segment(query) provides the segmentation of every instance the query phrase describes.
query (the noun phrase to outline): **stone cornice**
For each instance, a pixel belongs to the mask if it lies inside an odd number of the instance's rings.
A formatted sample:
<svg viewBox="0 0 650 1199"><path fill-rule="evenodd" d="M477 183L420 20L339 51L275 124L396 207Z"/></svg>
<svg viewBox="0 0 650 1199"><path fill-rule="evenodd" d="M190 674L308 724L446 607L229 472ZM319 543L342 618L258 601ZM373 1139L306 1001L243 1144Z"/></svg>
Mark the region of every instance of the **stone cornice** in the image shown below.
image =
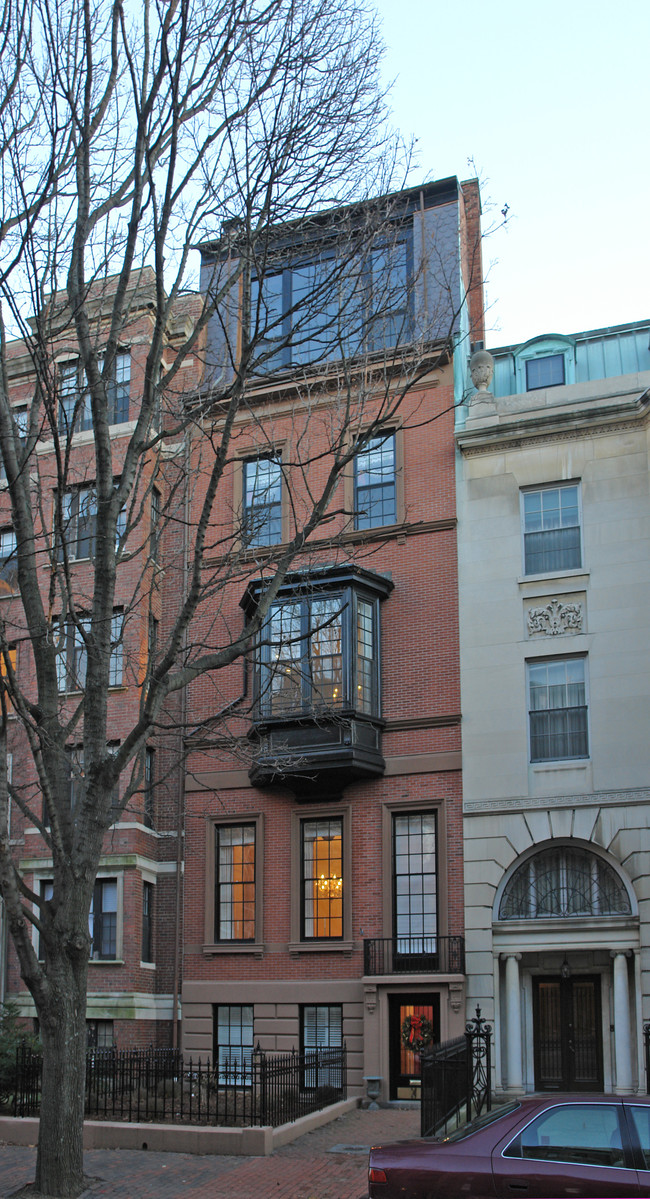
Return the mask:
<svg viewBox="0 0 650 1199"><path fill-rule="evenodd" d="M573 795L547 796L520 796L464 802L463 811L465 815L491 815L498 811L508 812L517 811L523 813L529 810L581 807L587 806L596 807L609 807L627 804L633 805L650 803L650 788L640 788L631 790L596 792Z"/></svg>

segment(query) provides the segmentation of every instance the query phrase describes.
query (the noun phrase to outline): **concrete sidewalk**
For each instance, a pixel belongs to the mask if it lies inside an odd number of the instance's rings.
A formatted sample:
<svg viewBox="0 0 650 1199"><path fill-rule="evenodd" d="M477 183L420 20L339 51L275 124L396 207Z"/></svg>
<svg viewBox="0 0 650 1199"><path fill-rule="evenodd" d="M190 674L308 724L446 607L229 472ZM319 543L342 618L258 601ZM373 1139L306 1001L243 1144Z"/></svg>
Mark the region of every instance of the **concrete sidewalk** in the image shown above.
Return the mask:
<svg viewBox="0 0 650 1199"><path fill-rule="evenodd" d="M84 1199L109 1196L113 1199L238 1199L360 1199L367 1195L367 1150L371 1144L419 1136L419 1106L412 1108L386 1108L376 1111L356 1110L315 1131L308 1133L266 1157L201 1156L128 1150L90 1150L85 1153L85 1169L92 1182L84 1193ZM35 1149L0 1145L0 1195L5 1199L34 1179Z"/></svg>

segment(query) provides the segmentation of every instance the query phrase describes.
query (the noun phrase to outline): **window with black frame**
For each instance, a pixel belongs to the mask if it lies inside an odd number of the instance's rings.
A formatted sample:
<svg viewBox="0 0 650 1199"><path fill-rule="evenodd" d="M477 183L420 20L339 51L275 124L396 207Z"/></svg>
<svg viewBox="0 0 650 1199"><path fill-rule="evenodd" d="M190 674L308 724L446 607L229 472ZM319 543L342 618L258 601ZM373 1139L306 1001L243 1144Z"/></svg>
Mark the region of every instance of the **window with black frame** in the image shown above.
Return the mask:
<svg viewBox="0 0 650 1199"><path fill-rule="evenodd" d="M397 523L397 503L395 437L394 431L370 440L364 449L354 457L354 523L356 529L360 530Z"/></svg>
<svg viewBox="0 0 650 1199"><path fill-rule="evenodd" d="M426 812L393 813L392 823L393 843L393 901L394 937L393 952L396 959L400 959L402 965L412 959L433 958L438 952L437 833L436 812Z"/></svg>
<svg viewBox="0 0 650 1199"><path fill-rule="evenodd" d="M379 710L377 648L377 601L357 594L351 589L341 593L313 595L284 601L272 607L261 652L259 705L261 713L268 716L282 717L304 711L353 709L370 715L377 715Z"/></svg>
<svg viewBox="0 0 650 1199"><path fill-rule="evenodd" d="M411 306L409 282L413 274L411 235L407 230L396 230L394 235L381 238L372 246L355 249L347 239L313 257L295 260L282 266L269 265L266 275L252 280L250 334L257 339L256 368L260 374L292 366L356 356L361 353L391 350L411 337Z"/></svg>
<svg viewBox="0 0 650 1199"><path fill-rule="evenodd" d="M142 937L141 960L146 963L150 964L154 962L153 949L153 912L154 886L151 882L143 881L142 902Z"/></svg>
<svg viewBox="0 0 650 1199"><path fill-rule="evenodd" d="M302 821L301 827L302 887L302 940L341 939L343 935L344 882L343 877L343 817Z"/></svg>
<svg viewBox="0 0 650 1199"><path fill-rule="evenodd" d="M117 955L117 916L118 886L116 877L111 879L98 879L94 887L89 916L89 929L91 940L91 960L108 960L115 959Z"/></svg>
<svg viewBox="0 0 650 1199"><path fill-rule="evenodd" d="M281 460L276 456L261 456L245 460L243 464L243 488L242 539L245 546L268 546L282 542L282 469Z"/></svg>
<svg viewBox="0 0 650 1199"><path fill-rule="evenodd" d="M317 1050L341 1049L343 1044L342 1027L342 1004L329 1004L315 1005L302 1005L301 1012L301 1047L305 1062L303 1085L307 1090L322 1086L333 1086L338 1089L341 1085L341 1065L328 1064L325 1055L318 1059Z"/></svg>
<svg viewBox="0 0 650 1199"><path fill-rule="evenodd" d="M251 1068L254 1044L254 1009L252 1004L220 1004L214 1006L214 1057L217 1063L218 1078L220 1083L230 1083L234 1085L245 1085L251 1083Z"/></svg>
<svg viewBox="0 0 650 1199"><path fill-rule="evenodd" d="M215 942L251 941L255 939L255 824L239 824L235 825L216 825L215 833Z"/></svg>

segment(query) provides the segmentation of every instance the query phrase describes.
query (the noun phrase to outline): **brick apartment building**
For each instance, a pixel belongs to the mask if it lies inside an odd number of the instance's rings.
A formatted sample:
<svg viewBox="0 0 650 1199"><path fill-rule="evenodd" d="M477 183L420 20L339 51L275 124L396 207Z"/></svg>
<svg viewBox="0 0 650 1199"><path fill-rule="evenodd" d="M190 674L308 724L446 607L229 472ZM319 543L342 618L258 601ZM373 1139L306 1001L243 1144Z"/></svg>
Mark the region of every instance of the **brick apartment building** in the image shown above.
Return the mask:
<svg viewBox="0 0 650 1199"><path fill-rule="evenodd" d="M256 651L217 683L208 676L188 691L186 776L182 1044L188 1052L238 1060L253 1051L347 1044L351 1093L364 1093L364 1078L378 1077L383 1100L413 1095L418 1058L402 1044L403 1023L418 1014L442 1041L463 1031L465 1022L458 638L454 456L454 389L463 377L471 338L481 340L482 309L476 185L451 179L394 196L379 253L389 256L391 281L403 280L404 294L392 301L402 323L399 348L394 320L348 370L337 365L335 349L324 352L326 309L310 316L298 338L278 349L267 336L268 358L233 434L231 461L215 520L224 560L239 541L238 571L217 615L205 616L205 638L238 628L251 613L308 506L307 496L322 486L337 440L382 415L378 432L350 464L329 505L330 518L302 547L275 598ZM336 213L306 230L281 230L271 248L261 301L284 335L305 277L331 255ZM208 371L218 380L239 332L237 298L208 331ZM209 715L232 703L249 760L239 759L210 734ZM203 246L204 287L237 257L225 231L223 240ZM386 417L386 397L396 395L410 373L413 383L393 415Z"/></svg>
<svg viewBox="0 0 650 1199"><path fill-rule="evenodd" d="M172 1037L178 889L177 785L156 782L156 737L145 751L142 782L106 836L92 903L87 1019L89 1043L100 1045L168 1045ZM48 596L53 635L59 636L62 595L54 580L62 555L53 546L54 508L60 489L72 591L80 611L92 593L97 508L92 416L68 312L51 304L51 389L57 398L54 413L43 419L29 458L37 538L41 539L39 578L43 596ZM136 721L153 631L161 622L164 599L154 545L159 495L153 483L153 459L141 471L134 527L127 532L132 516L124 512L117 531L124 543L117 572L108 700L108 745L117 745ZM9 707L7 745L13 797L8 808L11 846L27 887L46 900L52 893L52 856L43 834L50 824L21 726ZM119 477L128 441L135 427L156 301L154 273L144 268L126 299L127 312L109 395L113 471ZM12 660L24 695L34 696L34 662L17 584L16 547L8 490L0 484L0 544L2 560L0 602ZM61 711L69 720L85 689L86 649L72 623L64 620L57 669ZM31 402L37 386L32 353L23 341L8 345L8 382L14 418L24 441L28 434ZM3 919L0 999L16 999L25 1018L34 1017L34 1006L22 981ZM99 346L107 335L106 319L116 282L112 279L92 291L89 308ZM84 784L82 723L69 736L71 810ZM195 306L191 300L177 305L176 324L169 329L164 359L169 363ZM114 799L122 798L129 779L123 778Z"/></svg>
<svg viewBox="0 0 650 1199"><path fill-rule="evenodd" d="M167 1044L177 1039L188 1053L238 1060L254 1050L348 1044L351 1093L364 1093L364 1077L378 1077L383 1099L413 1095L418 1059L403 1043L404 1022L418 1015L435 1040L460 1034L465 1023L464 944L454 405L465 389L469 344L483 339L478 187L452 178L391 196L375 233L367 237L367 209L328 214L270 234L261 284L253 262L250 312L243 314L236 227L202 248L204 291L231 269L236 279L209 325L201 418L181 444L169 434L161 483L143 479L147 499L139 533L119 567L108 723L116 744L135 719L153 639L163 643L187 568L187 537L197 527L221 427L220 388L254 323L265 322L257 375L240 408L210 523L205 566L215 580L192 630L193 643L214 649L231 641L250 619L290 544L295 552L252 653L190 683L147 748L143 782L108 833L95 890L87 1016L90 1039L99 1044ZM112 440L116 473L134 418L155 299L145 272L137 288L117 365ZM79 588L91 566L94 515L88 425L76 418L68 478L71 557ZM46 898L52 866L42 835L13 803L11 837L27 883ZM374 431L340 478L320 525L301 539L312 496L324 488L331 461L362 430ZM61 430L84 382L63 340L53 347ZM16 609L16 668L31 670L12 581L12 532L7 508L2 531L6 610ZM12 349L11 385L16 419L25 421L33 385L28 354L18 342ZM83 657L72 633L62 648L61 689L72 705L83 684ZM52 446L43 440L37 447L39 493L53 503ZM18 998L26 1017L34 1013L9 948L6 995ZM84 776L80 745L71 745L71 801ZM381 321L368 331L365 308L384 289ZM186 395L201 382L197 354L182 381ZM120 588L128 605L136 587L144 598L121 623ZM14 786L23 760L17 726L13 736ZM179 330L192 311L178 311Z"/></svg>

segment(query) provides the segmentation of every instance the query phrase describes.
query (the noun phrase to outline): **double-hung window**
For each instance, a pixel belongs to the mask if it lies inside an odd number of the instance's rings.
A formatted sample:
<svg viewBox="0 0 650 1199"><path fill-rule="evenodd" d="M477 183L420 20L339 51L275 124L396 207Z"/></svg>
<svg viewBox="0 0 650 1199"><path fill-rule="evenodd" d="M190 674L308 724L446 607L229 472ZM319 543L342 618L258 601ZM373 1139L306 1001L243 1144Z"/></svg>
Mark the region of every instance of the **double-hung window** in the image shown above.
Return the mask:
<svg viewBox="0 0 650 1199"><path fill-rule="evenodd" d="M327 939L341 939L343 935L343 904L344 900L343 863L343 817L312 819L303 820L301 824L302 894L301 914L302 918L302 940Z"/></svg>
<svg viewBox="0 0 650 1199"><path fill-rule="evenodd" d="M249 1083L254 1041L254 1010L252 1004L215 1005L214 1018L214 1055L218 1064L218 1076L220 1082Z"/></svg>
<svg viewBox="0 0 650 1199"><path fill-rule="evenodd" d="M436 845L436 812L393 813L393 894L395 953L402 955L434 954L437 950L437 868Z"/></svg>
<svg viewBox="0 0 650 1199"><path fill-rule="evenodd" d="M89 929L91 940L91 959L96 960L108 960L115 959L117 955L117 879L98 879L94 887L89 916Z"/></svg>
<svg viewBox="0 0 650 1199"><path fill-rule="evenodd" d="M524 571L526 575L580 568L582 564L581 531L579 485L575 483L522 491L524 555Z"/></svg>
<svg viewBox="0 0 650 1199"><path fill-rule="evenodd" d="M58 431L65 436L87 430L92 428L92 415L90 401L85 382L85 377L78 360L60 364L59 371L59 388Z"/></svg>
<svg viewBox="0 0 650 1199"><path fill-rule="evenodd" d="M142 937L141 958L142 962L149 963L153 963L154 959L153 954L153 907L154 887L151 882L144 881L142 895Z"/></svg>
<svg viewBox="0 0 650 1199"><path fill-rule="evenodd" d="M255 937L255 824L250 824L236 825L218 825L215 829L215 865L216 869L215 892L215 942L226 941L252 941Z"/></svg>
<svg viewBox="0 0 650 1199"><path fill-rule="evenodd" d="M377 602L350 589L342 593L314 595L281 602L273 606L266 627L261 656L259 707L263 716L284 717L303 711L352 709L371 715L378 715L379 709Z"/></svg>
<svg viewBox="0 0 650 1199"><path fill-rule="evenodd" d="M329 1086L342 1087L340 1063L328 1062L327 1050L341 1049L343 1043L342 1032L342 1006L338 1004L325 1004L323 1005L304 1005L301 1010L301 1046L305 1059L304 1086L310 1089L319 1086ZM324 1051L319 1056L316 1051Z"/></svg>
<svg viewBox="0 0 650 1199"><path fill-rule="evenodd" d="M129 421L130 377L130 369L131 361L129 352L117 352L113 368L106 382L106 391L108 404L109 424L119 424Z"/></svg>
<svg viewBox="0 0 650 1199"><path fill-rule="evenodd" d="M282 467L280 459L275 455L246 459L243 464L243 520L242 539L245 545L258 546L266 546L279 543L282 539Z"/></svg>
<svg viewBox="0 0 650 1199"><path fill-rule="evenodd" d="M68 558L72 560L91 558L94 552L96 532L97 502L95 487L76 487L61 496L62 518L62 532L67 550Z"/></svg>
<svg viewBox="0 0 650 1199"><path fill-rule="evenodd" d="M60 692L85 690L88 656L86 640L91 634L91 617L82 617L77 624L71 621L66 623L63 632L61 648L57 658L57 668L58 688ZM124 614L118 611L111 617L111 636L108 679L109 687L121 686L123 681L124 660L123 641Z"/></svg>
<svg viewBox="0 0 650 1199"><path fill-rule="evenodd" d="M356 529L366 529L395 523L397 519L397 503L395 437L394 431L370 440L365 448L354 457L354 523Z"/></svg>
<svg viewBox="0 0 650 1199"><path fill-rule="evenodd" d="M586 758L588 754L588 737L585 658L580 657L561 659L545 659L528 663L530 755L531 763Z"/></svg>

